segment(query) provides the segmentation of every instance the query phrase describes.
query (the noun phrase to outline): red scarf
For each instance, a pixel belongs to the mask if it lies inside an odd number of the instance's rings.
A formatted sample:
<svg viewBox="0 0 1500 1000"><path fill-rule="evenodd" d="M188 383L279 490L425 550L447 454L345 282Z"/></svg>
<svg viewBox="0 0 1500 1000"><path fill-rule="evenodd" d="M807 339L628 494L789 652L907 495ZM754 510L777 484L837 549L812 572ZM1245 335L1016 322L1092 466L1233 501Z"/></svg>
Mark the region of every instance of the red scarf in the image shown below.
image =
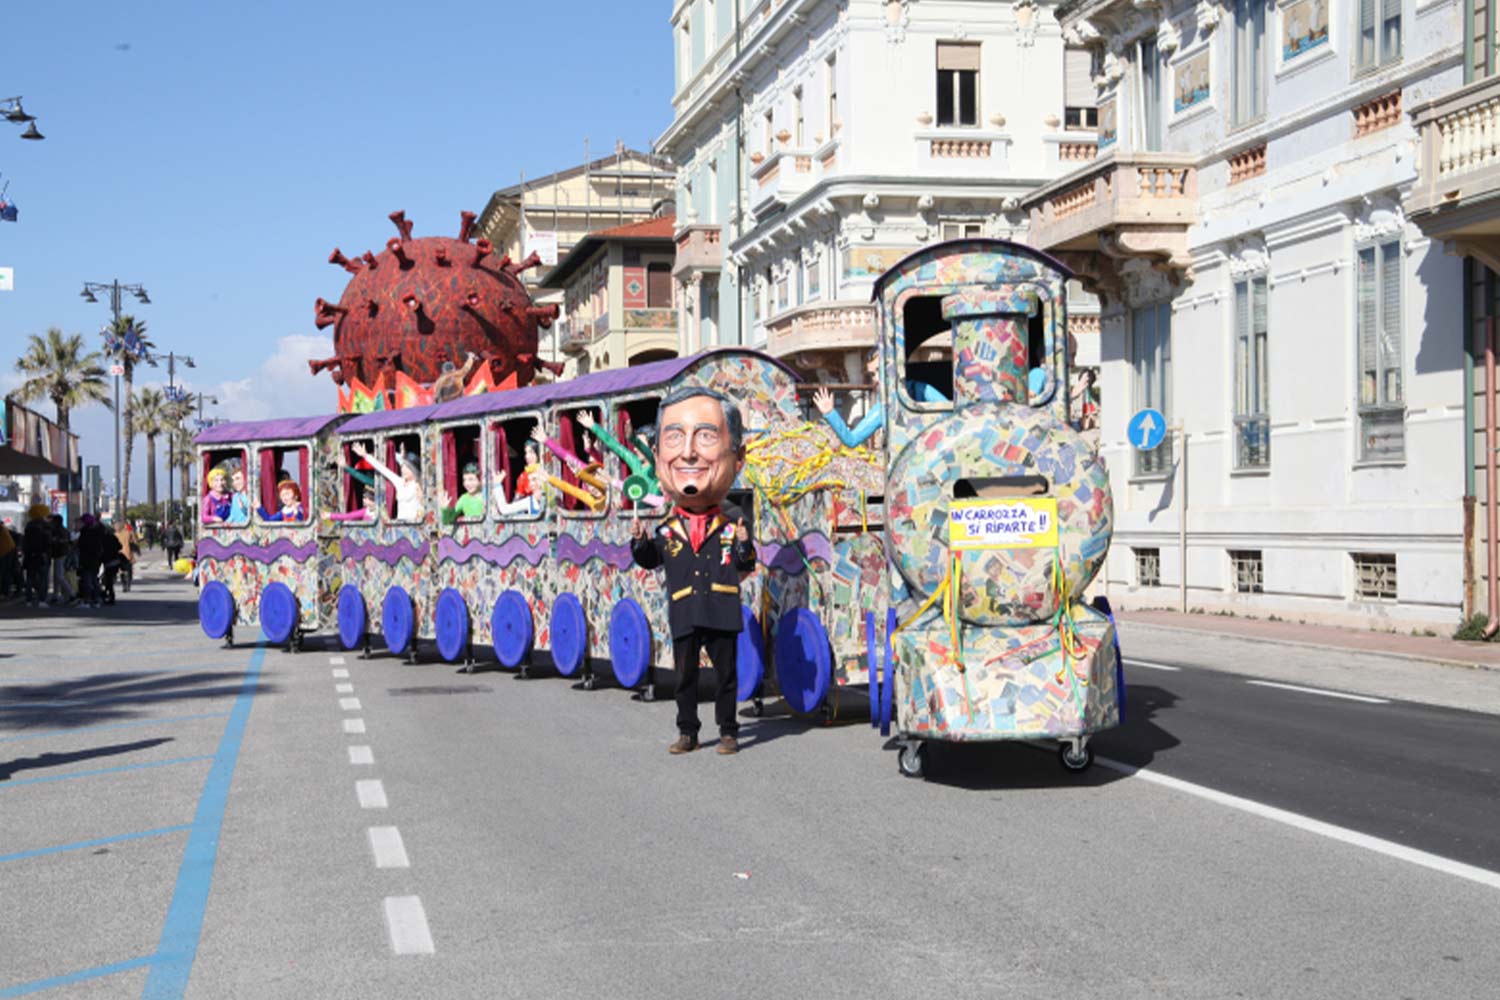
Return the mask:
<svg viewBox="0 0 1500 1000"><path fill-rule="evenodd" d="M675 509L674 513L685 521L689 530L689 539L695 553L700 549L708 534L708 525L710 520L721 512L720 507L716 506L702 513L695 513L679 507Z"/></svg>

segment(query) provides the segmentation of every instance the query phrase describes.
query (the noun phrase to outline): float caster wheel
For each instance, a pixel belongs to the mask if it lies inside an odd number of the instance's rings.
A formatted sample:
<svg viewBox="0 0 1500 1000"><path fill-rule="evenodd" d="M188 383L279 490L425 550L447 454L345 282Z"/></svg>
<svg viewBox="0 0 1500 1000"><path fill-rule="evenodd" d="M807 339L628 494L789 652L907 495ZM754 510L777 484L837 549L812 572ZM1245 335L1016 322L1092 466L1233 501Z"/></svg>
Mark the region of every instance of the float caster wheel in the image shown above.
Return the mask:
<svg viewBox="0 0 1500 1000"><path fill-rule="evenodd" d="M833 706L826 702L818 708L817 719L820 725L827 726L832 724L834 717Z"/></svg>
<svg viewBox="0 0 1500 1000"><path fill-rule="evenodd" d="M904 776L912 778L919 778L923 776L925 761L925 749L923 744L919 742L908 742L902 744L898 754L898 766L900 773Z"/></svg>
<svg viewBox="0 0 1500 1000"><path fill-rule="evenodd" d="M1074 773L1081 773L1085 771L1093 764L1094 756L1092 748L1088 746L1086 737L1062 742L1059 747L1059 759L1063 767L1068 771Z"/></svg>
<svg viewBox="0 0 1500 1000"><path fill-rule="evenodd" d="M234 642L233 628L231 627L225 632L224 640L222 648L227 649L233 648Z"/></svg>
<svg viewBox="0 0 1500 1000"><path fill-rule="evenodd" d="M750 712L752 716L758 718L764 716L764 704L762 698L757 697L752 700Z"/></svg>
<svg viewBox="0 0 1500 1000"><path fill-rule="evenodd" d="M365 632L362 637L360 659L365 660L371 659L373 655L372 644L372 636L370 632Z"/></svg>
<svg viewBox="0 0 1500 1000"><path fill-rule="evenodd" d="M522 660L518 666L518 676L522 679L530 679L530 663L529 658Z"/></svg>
<svg viewBox="0 0 1500 1000"><path fill-rule="evenodd" d="M583 679L582 685L584 690L591 691L595 690L597 686L596 677L592 674L588 674Z"/></svg>
<svg viewBox="0 0 1500 1000"><path fill-rule="evenodd" d="M405 663L408 665L417 665L418 661L418 645L417 640L413 637L408 648L405 657Z"/></svg>
<svg viewBox="0 0 1500 1000"><path fill-rule="evenodd" d="M642 689L640 693L640 700L644 703L652 702L656 701L656 691L654 683L647 683Z"/></svg>

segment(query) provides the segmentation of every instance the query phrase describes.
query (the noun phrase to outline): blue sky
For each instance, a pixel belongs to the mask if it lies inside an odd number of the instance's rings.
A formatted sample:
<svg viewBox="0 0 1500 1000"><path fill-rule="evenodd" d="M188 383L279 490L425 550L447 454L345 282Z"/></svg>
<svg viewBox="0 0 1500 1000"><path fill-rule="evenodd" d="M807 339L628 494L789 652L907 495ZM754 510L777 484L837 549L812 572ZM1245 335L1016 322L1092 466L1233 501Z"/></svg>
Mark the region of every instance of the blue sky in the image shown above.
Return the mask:
<svg viewBox="0 0 1500 1000"><path fill-rule="evenodd" d="M583 160L585 137L598 156L619 140L644 150L669 121L672 68L668 4L641 0L561 0L549 3L389 3L32 3L7 5L0 98L21 94L47 140L23 143L17 127L0 120L0 171L21 214L18 224L0 223L0 265L15 268L15 291L0 293L0 390L14 386L13 363L27 336L55 325L97 341L110 309L79 298L83 281L145 284L153 304L126 299L162 350L181 350L199 361L188 384L221 395L220 416L256 417L272 411L316 412L335 408L333 383L308 376L300 359L317 346L312 304L318 296L336 301L348 276L325 260L335 244L351 254L379 248L395 233L386 214L404 208L418 235L456 234L460 210L481 211L494 189ZM113 475L112 416L98 407L74 414L85 460ZM132 497L144 496L144 445L138 441ZM166 381L149 369L137 379Z"/></svg>

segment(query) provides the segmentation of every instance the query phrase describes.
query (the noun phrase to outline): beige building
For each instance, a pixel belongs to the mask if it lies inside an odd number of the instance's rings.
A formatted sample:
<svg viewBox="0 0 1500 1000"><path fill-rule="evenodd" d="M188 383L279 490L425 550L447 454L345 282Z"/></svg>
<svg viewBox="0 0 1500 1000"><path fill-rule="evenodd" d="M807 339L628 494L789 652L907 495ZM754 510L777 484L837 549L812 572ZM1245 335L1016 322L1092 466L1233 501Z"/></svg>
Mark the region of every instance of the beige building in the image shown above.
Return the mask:
<svg viewBox="0 0 1500 1000"><path fill-rule="evenodd" d="M677 357L679 313L672 274L676 245L674 241L675 217L668 215L593 232L583 237L542 281L540 291L561 297L564 317L554 326L555 348L568 363L564 377Z"/></svg>

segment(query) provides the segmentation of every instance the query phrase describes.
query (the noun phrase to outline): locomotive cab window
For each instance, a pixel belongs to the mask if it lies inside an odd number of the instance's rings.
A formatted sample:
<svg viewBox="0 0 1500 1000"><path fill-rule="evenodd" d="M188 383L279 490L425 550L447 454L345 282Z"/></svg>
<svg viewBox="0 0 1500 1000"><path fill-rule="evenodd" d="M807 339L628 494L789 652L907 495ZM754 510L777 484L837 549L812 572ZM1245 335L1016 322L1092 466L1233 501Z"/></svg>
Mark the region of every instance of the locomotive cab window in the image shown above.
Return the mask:
<svg viewBox="0 0 1500 1000"><path fill-rule="evenodd" d="M420 435L414 432L392 434L385 439L383 446L370 462L385 481L384 495L387 516L397 523L420 523L424 519L429 500L425 494L422 475L423 456L421 452Z"/></svg>
<svg viewBox="0 0 1500 1000"><path fill-rule="evenodd" d="M1030 405L1037 406L1049 401L1054 397L1057 386L1057 369L1051 336L1047 332L1047 315L1051 304L1043 302L1036 312L1029 317L1027 329L1028 383L1028 397Z"/></svg>
<svg viewBox="0 0 1500 1000"><path fill-rule="evenodd" d="M953 395L952 333L949 321L942 316L942 296L914 296L904 301L903 320L905 353L898 383L900 397L906 405L927 408L951 408Z"/></svg>
<svg viewBox="0 0 1500 1000"><path fill-rule="evenodd" d="M612 457L613 479L621 484L618 500L619 510L641 516L659 516L664 510L655 481L655 425L661 397L652 396L621 403L614 414L612 432L619 449ZM614 451L607 441L602 443Z"/></svg>
<svg viewBox="0 0 1500 1000"><path fill-rule="evenodd" d="M503 520L533 520L539 518L545 510L547 470L545 448L532 436L540 421L534 416L518 416L491 424L493 464L492 473L491 509L496 517Z"/></svg>
<svg viewBox="0 0 1500 1000"><path fill-rule="evenodd" d="M251 505L248 489L248 469L249 453L245 448L209 449L201 455L201 523L212 528L242 527L249 524Z"/></svg>
<svg viewBox="0 0 1500 1000"><path fill-rule="evenodd" d="M372 453L376 444L371 437L344 441L340 447L339 466L341 474L340 493L342 500L342 510L331 516L333 520L344 522L375 521L378 516L378 496L377 475L369 461L361 457L356 448Z"/></svg>
<svg viewBox="0 0 1500 1000"><path fill-rule="evenodd" d="M454 426L443 429L440 434L440 457L439 468L442 492L439 498L442 523L447 524L482 521L484 517L485 501L484 477L481 459L481 427L476 424Z"/></svg>
<svg viewBox="0 0 1500 1000"><path fill-rule="evenodd" d="M604 418L602 407L596 405L558 410L558 432L552 443L556 448L554 455L563 466L560 477L561 509L566 516L603 516L608 502L609 488L604 449L598 440L584 425L590 422L598 425Z"/></svg>
<svg viewBox="0 0 1500 1000"><path fill-rule="evenodd" d="M259 517L262 522L289 525L307 523L310 491L310 469L309 448L304 445L291 446L270 446L261 448L258 453Z"/></svg>

